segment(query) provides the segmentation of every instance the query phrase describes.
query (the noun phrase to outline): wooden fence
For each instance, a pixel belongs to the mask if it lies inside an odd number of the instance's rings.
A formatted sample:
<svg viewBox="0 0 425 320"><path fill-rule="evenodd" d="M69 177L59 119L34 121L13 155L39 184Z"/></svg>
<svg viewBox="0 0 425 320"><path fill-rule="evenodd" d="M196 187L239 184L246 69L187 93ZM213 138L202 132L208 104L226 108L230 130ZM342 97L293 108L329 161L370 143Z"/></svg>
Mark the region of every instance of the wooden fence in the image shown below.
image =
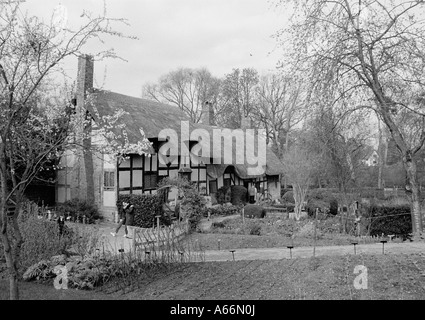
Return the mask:
<svg viewBox="0 0 425 320"><path fill-rule="evenodd" d="M164 226L149 228L132 227L128 227L130 235L132 235L132 248L134 251L140 248L144 248L146 250L158 249L162 246L170 246L176 243L186 235L189 231L189 225L188 221L183 221L179 222L174 222L169 226Z"/></svg>

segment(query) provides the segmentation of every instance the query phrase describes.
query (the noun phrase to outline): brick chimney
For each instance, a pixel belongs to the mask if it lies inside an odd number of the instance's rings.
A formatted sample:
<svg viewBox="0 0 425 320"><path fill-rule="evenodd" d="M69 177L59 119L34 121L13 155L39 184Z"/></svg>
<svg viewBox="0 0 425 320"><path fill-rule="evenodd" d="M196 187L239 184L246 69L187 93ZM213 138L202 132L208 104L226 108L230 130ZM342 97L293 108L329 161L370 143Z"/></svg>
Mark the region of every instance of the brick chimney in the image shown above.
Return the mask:
<svg viewBox="0 0 425 320"><path fill-rule="evenodd" d="M78 59L78 63L77 86L77 106L84 106L84 101L88 92L89 92L93 89L94 67L94 61L92 56L88 55L81 55Z"/></svg>
<svg viewBox="0 0 425 320"><path fill-rule="evenodd" d="M242 115L241 122L241 129L251 129L251 118L248 116Z"/></svg>
<svg viewBox="0 0 425 320"><path fill-rule="evenodd" d="M202 107L201 122L203 124L207 125L211 125L212 119L212 109L211 102L210 104L207 100L203 105Z"/></svg>

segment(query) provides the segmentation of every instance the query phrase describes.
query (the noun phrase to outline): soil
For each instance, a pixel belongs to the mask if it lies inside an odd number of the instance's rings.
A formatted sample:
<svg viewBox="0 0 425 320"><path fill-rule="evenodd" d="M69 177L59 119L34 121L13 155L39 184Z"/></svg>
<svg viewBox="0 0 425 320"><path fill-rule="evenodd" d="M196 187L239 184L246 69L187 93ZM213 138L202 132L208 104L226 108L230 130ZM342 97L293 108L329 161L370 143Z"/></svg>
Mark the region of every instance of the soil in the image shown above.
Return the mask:
<svg viewBox="0 0 425 320"><path fill-rule="evenodd" d="M319 257L307 259L281 260L266 260L198 263L188 264L183 268L153 277L148 282L144 283L143 288L123 295L124 299L144 299L174 300L215 299L259 300L345 299L351 300L370 299L416 299L420 300L425 299L425 255L412 254L414 255L396 255L356 256L350 255L335 257ZM364 265L367 269L367 289L355 289L354 280L358 275L354 274L355 265Z"/></svg>

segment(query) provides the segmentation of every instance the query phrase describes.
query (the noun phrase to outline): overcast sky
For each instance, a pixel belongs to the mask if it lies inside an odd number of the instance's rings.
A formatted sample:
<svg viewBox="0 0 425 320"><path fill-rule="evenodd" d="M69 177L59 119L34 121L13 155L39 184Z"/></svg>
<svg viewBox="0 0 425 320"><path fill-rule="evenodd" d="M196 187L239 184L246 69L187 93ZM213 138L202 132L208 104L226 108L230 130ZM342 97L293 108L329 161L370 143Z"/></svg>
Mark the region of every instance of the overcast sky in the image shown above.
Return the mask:
<svg viewBox="0 0 425 320"><path fill-rule="evenodd" d="M285 15L281 9L275 9L276 1L270 0L106 0L108 16L128 19L130 27L118 26L119 30L131 35L137 36L139 40L108 38L104 48L114 48L118 55L129 62L110 59L95 64L95 79L98 87L133 96L141 96L141 86L147 82L154 82L163 74L181 67L199 68L206 67L216 76L221 77L237 68L252 67L257 69L260 74L275 70L279 57L279 51L276 47L276 40L272 37L278 29L282 27L286 20ZM83 9L96 13L103 12L103 0L27 0L24 8L31 14L50 17L56 6L60 4L66 9L68 24L75 25L81 21L80 15ZM77 60L67 62L66 66L69 74L76 74ZM88 47L88 52L94 48ZM94 49L102 48L98 45Z"/></svg>

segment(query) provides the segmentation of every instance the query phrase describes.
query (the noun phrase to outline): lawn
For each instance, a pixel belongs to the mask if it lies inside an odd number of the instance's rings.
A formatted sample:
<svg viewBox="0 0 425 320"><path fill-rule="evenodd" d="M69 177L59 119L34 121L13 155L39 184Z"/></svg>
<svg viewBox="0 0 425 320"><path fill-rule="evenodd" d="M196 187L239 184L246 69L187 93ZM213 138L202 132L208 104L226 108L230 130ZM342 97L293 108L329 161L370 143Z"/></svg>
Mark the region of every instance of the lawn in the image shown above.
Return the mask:
<svg viewBox="0 0 425 320"><path fill-rule="evenodd" d="M131 291L128 287L126 293L118 292L108 294L104 291L56 290L50 285L27 283L21 283L22 299L47 300L86 300L95 299L102 300L119 299L142 300L183 300L204 299L208 300L225 299L245 300L246 299L261 300L345 299L351 300L364 299L388 299L392 300L425 299L425 255L412 254L410 255L351 255L331 257L320 257L305 259L298 259L189 263L180 264L175 268L156 273L141 280ZM367 267L367 289L358 290L352 285L355 278L354 269L357 264ZM8 299L8 283L0 280L0 299Z"/></svg>

